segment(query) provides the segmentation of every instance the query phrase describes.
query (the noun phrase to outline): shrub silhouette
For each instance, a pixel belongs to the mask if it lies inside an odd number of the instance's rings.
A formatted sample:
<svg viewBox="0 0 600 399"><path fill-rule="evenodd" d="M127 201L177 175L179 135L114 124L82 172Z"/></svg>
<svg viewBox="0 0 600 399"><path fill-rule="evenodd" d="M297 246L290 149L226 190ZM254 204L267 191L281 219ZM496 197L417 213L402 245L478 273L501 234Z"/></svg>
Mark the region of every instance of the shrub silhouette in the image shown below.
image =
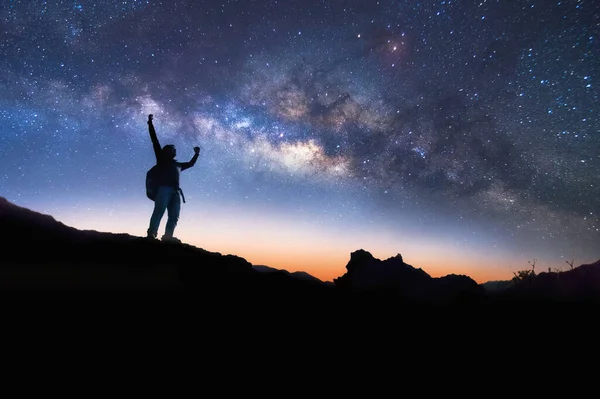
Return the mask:
<svg viewBox="0 0 600 399"><path fill-rule="evenodd" d="M512 278L512 282L516 285L531 284L535 277L536 277L535 268L536 259L534 259L533 262L529 261L528 263L532 265L531 269L517 271L517 273L513 272L514 277Z"/></svg>

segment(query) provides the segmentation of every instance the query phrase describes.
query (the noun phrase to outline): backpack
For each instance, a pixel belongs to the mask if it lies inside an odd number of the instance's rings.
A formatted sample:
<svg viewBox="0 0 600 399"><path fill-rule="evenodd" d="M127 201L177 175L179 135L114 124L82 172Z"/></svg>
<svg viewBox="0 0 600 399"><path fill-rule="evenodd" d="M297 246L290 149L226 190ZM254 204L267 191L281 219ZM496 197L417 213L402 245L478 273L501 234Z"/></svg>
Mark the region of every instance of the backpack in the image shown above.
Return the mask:
<svg viewBox="0 0 600 399"><path fill-rule="evenodd" d="M150 200L155 201L155 197L156 197L159 185L161 169L156 165L155 165L147 171L145 184L146 186L146 195ZM181 188L177 188L177 190L181 196L183 203L186 203L185 198L183 192Z"/></svg>
<svg viewBox="0 0 600 399"><path fill-rule="evenodd" d="M159 170L158 165L155 165L147 171L145 184L146 186L146 194L149 199L153 201L155 200L156 195L158 188L158 178Z"/></svg>

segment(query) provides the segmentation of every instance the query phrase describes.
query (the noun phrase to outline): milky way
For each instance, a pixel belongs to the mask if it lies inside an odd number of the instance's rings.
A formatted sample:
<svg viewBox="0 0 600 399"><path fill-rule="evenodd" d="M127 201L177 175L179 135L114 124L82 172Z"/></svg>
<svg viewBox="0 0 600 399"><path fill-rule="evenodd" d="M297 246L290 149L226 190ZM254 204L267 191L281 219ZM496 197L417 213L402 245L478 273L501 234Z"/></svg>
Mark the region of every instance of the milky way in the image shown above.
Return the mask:
<svg viewBox="0 0 600 399"><path fill-rule="evenodd" d="M160 139L177 145L179 159L191 157L194 144L203 147L197 168L183 175L186 196L211 204L241 208L252 203L262 209L254 223L281 213L358 230L370 222L394 232L425 231L424 247L447 235L475 247L489 245L508 255L518 253L525 259L549 257L564 265L562 257L596 260L600 255L600 99L600 4L592 1L499 0L461 1L220 1L4 1L0 6L0 194L15 202L66 215L74 209L111 208L121 197L147 204L140 180L153 158L144 120L152 112ZM133 231L145 232L147 220L141 216ZM395 252L408 250L399 242Z"/></svg>

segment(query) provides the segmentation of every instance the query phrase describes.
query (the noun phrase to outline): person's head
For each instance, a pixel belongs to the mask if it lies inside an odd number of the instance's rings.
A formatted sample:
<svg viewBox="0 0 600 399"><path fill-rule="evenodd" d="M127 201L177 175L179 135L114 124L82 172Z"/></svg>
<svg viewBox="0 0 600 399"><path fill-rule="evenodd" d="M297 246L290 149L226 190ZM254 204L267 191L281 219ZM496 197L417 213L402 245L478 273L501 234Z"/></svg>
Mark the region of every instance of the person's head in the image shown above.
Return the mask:
<svg viewBox="0 0 600 399"><path fill-rule="evenodd" d="M163 147L162 151L165 158L174 159L176 155L176 149L174 145L170 144L168 144Z"/></svg>

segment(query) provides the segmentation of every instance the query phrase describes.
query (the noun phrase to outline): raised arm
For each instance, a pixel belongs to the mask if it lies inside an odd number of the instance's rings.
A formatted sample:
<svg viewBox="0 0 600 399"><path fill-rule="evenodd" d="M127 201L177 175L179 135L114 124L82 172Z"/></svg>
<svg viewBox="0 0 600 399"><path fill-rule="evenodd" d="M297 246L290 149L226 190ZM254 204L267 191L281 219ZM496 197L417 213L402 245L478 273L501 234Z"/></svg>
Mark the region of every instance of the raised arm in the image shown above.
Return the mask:
<svg viewBox="0 0 600 399"><path fill-rule="evenodd" d="M194 147L194 151L195 153L191 160L187 162L184 162L180 163L181 171L182 171L191 167L194 166L199 156L200 148L201 147Z"/></svg>
<svg viewBox="0 0 600 399"><path fill-rule="evenodd" d="M151 113L148 117L148 122L149 132L156 158L157 162L159 161L162 147L161 147L157 137L155 129L153 125L153 116Z"/></svg>

